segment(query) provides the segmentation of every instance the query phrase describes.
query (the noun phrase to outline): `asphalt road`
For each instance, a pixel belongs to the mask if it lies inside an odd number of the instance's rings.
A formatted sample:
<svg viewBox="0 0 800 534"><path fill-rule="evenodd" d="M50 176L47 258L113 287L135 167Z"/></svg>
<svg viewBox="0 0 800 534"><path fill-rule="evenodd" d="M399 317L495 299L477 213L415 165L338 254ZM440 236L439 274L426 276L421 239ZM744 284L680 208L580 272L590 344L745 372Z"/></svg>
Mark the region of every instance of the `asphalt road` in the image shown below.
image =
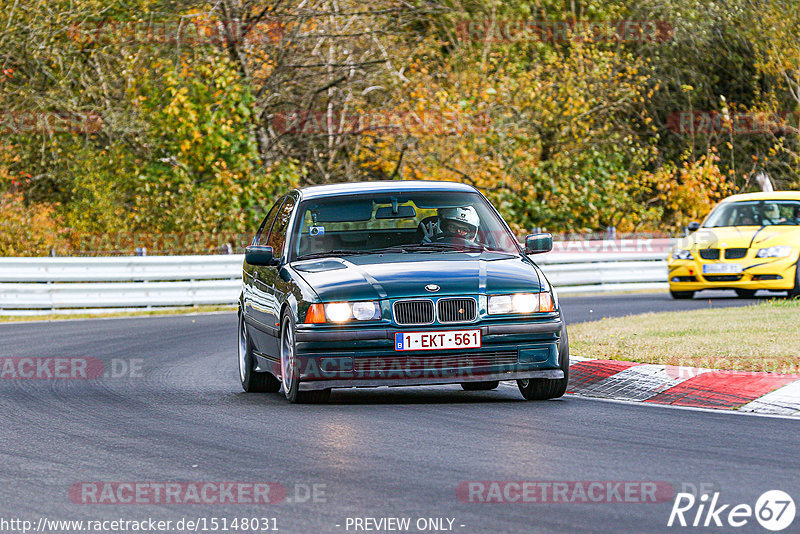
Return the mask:
<svg viewBox="0 0 800 534"><path fill-rule="evenodd" d="M468 481L636 481L669 483L676 490L704 485L720 493L720 503L754 503L762 491L780 489L800 498L799 422L791 420L616 403L570 397L541 403L524 402L515 388L504 385L494 392L466 393L455 387L335 390L329 406L288 405L278 394L243 394L237 382L235 363L236 315L227 314L0 325L0 357L95 357L122 376L80 380L0 380L0 523L5 519L123 520L200 518L275 517L281 533L346 532L347 517L404 517L453 519L453 532L665 532L673 499L655 503L486 504L459 500L455 488ZM272 505L228 504L77 504L69 498L69 488L79 482L146 482L278 482L288 489L290 501ZM645 297L630 294L622 299L607 297L591 308L601 314L616 306L631 310L645 307ZM572 321L581 316L584 299L565 299ZM314 484L325 494L304 501L305 488ZM764 531L752 520L737 532Z"/></svg>

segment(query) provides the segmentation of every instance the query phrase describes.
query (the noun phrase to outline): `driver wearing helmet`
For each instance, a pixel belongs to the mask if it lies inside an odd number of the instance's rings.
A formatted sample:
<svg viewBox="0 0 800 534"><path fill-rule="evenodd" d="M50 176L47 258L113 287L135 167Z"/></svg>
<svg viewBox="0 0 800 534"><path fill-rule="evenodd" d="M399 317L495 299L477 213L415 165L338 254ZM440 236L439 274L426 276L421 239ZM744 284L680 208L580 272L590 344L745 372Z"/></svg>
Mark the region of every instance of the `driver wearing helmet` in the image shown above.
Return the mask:
<svg viewBox="0 0 800 534"><path fill-rule="evenodd" d="M771 224L779 224L787 220L781 216L779 206L776 204L767 204L764 209L764 216L769 219Z"/></svg>
<svg viewBox="0 0 800 534"><path fill-rule="evenodd" d="M438 208L437 213L439 220L439 228L441 233L436 237L441 239L456 238L460 238L464 240L473 241L476 239L480 221L477 211L471 206L466 207L446 208Z"/></svg>

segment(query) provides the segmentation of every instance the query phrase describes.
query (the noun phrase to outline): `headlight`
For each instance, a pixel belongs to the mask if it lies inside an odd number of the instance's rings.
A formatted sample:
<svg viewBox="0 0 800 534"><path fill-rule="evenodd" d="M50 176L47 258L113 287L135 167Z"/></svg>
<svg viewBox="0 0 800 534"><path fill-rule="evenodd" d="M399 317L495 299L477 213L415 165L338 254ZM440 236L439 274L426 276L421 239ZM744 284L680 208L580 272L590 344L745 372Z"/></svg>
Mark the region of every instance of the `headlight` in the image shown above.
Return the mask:
<svg viewBox="0 0 800 534"><path fill-rule="evenodd" d="M693 256L689 250L675 248L672 252L673 259L682 260L690 260L694 259Z"/></svg>
<svg viewBox="0 0 800 534"><path fill-rule="evenodd" d="M342 323L353 319L361 321L368 320L377 320L381 318L380 306L378 302L371 302L338 302L323 304L317 303L310 306L306 314L305 322L311 324L320 324L328 321L336 323Z"/></svg>
<svg viewBox="0 0 800 534"><path fill-rule="evenodd" d="M783 245L784 246L774 246L766 248L761 249L757 252L756 257L759 258L777 258L789 256L792 252L792 247Z"/></svg>
<svg viewBox="0 0 800 534"><path fill-rule="evenodd" d="M488 313L493 315L508 314L524 314L538 312L549 312L554 311L554 306L552 297L549 292L543 292L534 294L528 293L522 293L511 295L502 295L490 296L488 300Z"/></svg>
<svg viewBox="0 0 800 534"><path fill-rule="evenodd" d="M377 302L356 302L352 304L352 311L353 317L357 320L372 320L380 318L380 309Z"/></svg>
<svg viewBox="0 0 800 534"><path fill-rule="evenodd" d="M334 322L344 322L351 318L352 314L352 309L350 304L345 302L340 302L336 303L330 303L325 305L325 312L328 319Z"/></svg>

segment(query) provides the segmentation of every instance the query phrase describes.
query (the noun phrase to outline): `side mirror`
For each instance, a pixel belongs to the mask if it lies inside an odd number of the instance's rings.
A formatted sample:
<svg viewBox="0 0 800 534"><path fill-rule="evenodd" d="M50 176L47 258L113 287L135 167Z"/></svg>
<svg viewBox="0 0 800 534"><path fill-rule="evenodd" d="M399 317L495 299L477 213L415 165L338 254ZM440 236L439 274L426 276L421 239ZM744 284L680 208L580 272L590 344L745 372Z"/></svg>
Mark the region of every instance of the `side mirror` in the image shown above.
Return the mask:
<svg viewBox="0 0 800 534"><path fill-rule="evenodd" d="M251 245L246 247L245 252L245 260L248 264L264 266L276 265L276 262L273 256L273 249L271 246Z"/></svg>
<svg viewBox="0 0 800 534"><path fill-rule="evenodd" d="M535 254L549 252L553 249L553 242L552 235L548 233L543 233L539 234L534 234L526 236L525 241L525 254Z"/></svg>
<svg viewBox="0 0 800 534"><path fill-rule="evenodd" d="M694 232L700 229L700 223L695 221L691 221L687 226L687 228L690 232Z"/></svg>

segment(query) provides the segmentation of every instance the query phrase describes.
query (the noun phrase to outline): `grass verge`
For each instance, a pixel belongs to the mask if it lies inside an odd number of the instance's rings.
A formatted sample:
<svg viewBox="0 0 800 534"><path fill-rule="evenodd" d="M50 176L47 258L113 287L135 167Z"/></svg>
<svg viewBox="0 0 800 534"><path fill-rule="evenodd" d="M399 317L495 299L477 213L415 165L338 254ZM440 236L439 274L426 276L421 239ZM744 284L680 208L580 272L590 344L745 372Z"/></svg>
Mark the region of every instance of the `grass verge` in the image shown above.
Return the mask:
<svg viewBox="0 0 800 534"><path fill-rule="evenodd" d="M608 319L572 325L569 330L571 351L574 355L601 359L626 360L647 363L735 370L772 372L788 374L800 374L800 300L780 300L776 299L744 307L653 313Z"/></svg>
<svg viewBox="0 0 800 534"><path fill-rule="evenodd" d="M0 315L0 323L15 322L61 320L96 318L150 316L176 315L228 311L237 311L237 305L207 306L163 308L153 308L148 310L134 311L93 313L88 311L84 313L35 315L26 316Z"/></svg>

